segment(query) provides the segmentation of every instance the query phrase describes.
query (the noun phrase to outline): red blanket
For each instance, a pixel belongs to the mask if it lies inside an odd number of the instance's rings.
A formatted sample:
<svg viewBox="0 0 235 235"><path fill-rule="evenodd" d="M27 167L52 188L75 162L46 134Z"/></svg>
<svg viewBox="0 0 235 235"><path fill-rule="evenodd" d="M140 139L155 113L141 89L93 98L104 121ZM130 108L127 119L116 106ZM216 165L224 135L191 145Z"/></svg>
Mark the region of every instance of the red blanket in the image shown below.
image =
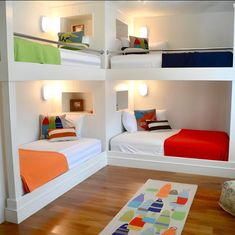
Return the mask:
<svg viewBox="0 0 235 235"><path fill-rule="evenodd" d="M164 156L175 156L180 157L195 158L213 160L227 161L228 159L229 139L228 135L224 132L213 131L195 130L189 130L183 129L177 134L172 136L165 140L164 145Z"/></svg>

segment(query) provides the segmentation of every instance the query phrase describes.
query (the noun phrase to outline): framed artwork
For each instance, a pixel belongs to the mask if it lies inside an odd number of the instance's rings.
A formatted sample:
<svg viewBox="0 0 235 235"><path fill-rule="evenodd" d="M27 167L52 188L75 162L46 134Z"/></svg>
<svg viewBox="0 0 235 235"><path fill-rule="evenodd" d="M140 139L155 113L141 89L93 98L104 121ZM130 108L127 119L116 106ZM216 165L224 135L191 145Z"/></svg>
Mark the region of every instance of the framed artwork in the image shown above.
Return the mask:
<svg viewBox="0 0 235 235"><path fill-rule="evenodd" d="M77 32L84 31L84 24L81 24L77 25L72 25L72 32Z"/></svg>
<svg viewBox="0 0 235 235"><path fill-rule="evenodd" d="M73 112L84 111L83 103L83 99L70 99L70 111Z"/></svg>

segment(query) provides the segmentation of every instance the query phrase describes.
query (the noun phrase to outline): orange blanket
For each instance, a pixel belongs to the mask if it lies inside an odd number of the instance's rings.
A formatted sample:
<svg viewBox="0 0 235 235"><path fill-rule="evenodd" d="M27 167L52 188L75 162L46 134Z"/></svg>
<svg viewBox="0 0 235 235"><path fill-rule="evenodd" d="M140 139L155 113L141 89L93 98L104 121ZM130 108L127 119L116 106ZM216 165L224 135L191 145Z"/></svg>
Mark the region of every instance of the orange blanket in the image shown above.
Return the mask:
<svg viewBox="0 0 235 235"><path fill-rule="evenodd" d="M64 173L69 170L67 161L64 155L58 152L40 151L33 150L19 149L20 165L20 172L22 181L25 192L30 192L46 183L60 175Z"/></svg>

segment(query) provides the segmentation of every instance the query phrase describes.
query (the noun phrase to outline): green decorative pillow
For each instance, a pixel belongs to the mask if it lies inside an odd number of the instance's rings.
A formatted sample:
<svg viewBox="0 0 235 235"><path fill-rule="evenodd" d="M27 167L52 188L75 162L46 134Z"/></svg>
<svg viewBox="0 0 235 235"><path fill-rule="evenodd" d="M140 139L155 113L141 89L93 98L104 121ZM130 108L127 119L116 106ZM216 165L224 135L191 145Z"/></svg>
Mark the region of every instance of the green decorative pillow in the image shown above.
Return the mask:
<svg viewBox="0 0 235 235"><path fill-rule="evenodd" d="M149 48L148 43L148 39L146 38L142 38L133 36L129 36L130 40L130 47L133 48L140 48L148 50Z"/></svg>
<svg viewBox="0 0 235 235"><path fill-rule="evenodd" d="M82 39L84 35L84 31L79 31L81 32L62 32L58 33L58 41L61 42L75 45L80 47L87 48L90 46L87 44L82 43ZM67 46L65 46L60 47L64 49L75 50L79 50L81 49Z"/></svg>

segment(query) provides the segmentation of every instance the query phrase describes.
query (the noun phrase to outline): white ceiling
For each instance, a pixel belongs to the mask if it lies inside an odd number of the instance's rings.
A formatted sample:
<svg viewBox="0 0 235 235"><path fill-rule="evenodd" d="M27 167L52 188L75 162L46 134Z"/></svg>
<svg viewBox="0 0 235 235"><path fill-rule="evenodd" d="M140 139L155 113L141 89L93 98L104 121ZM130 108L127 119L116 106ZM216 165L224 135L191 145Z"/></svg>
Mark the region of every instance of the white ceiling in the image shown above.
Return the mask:
<svg viewBox="0 0 235 235"><path fill-rule="evenodd" d="M155 16L159 15L182 14L192 13L205 12L231 11L233 11L233 4L235 1L145 1L139 0L141 1L111 1L115 6L123 12L133 17Z"/></svg>

